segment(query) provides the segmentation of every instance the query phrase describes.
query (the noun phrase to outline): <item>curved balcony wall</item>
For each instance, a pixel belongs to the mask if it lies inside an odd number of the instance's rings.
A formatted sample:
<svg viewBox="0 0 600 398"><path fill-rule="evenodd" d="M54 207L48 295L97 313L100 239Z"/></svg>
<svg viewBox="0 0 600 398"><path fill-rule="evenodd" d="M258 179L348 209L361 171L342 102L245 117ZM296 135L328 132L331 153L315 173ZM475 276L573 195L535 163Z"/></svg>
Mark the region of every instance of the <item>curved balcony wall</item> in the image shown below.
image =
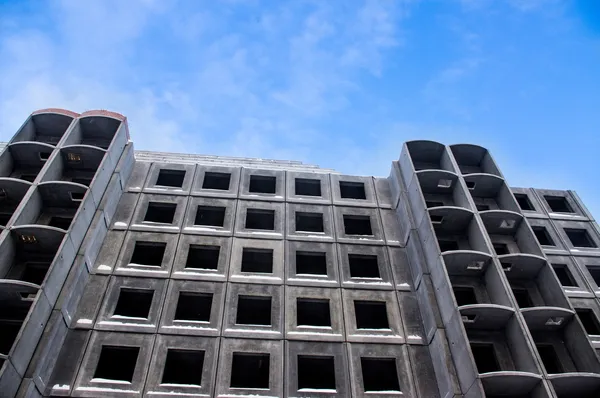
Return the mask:
<svg viewBox="0 0 600 398"><path fill-rule="evenodd" d="M454 145L450 145L450 150L460 170L463 175L477 174L481 174L481 173L494 175L499 177L503 177L495 162L487 149L476 145L468 144L456 144Z"/></svg>
<svg viewBox="0 0 600 398"><path fill-rule="evenodd" d="M31 183L22 180L5 177L0 177L0 228L9 226L13 215L24 197L31 186Z"/></svg>
<svg viewBox="0 0 600 398"><path fill-rule="evenodd" d="M0 177L8 177L15 178L30 182L34 182L47 161L51 156L54 149L53 145L37 142L23 141L8 145L0 155Z"/></svg>
<svg viewBox="0 0 600 398"><path fill-rule="evenodd" d="M548 387L543 381L541 375L535 375L531 373L513 372L503 372L501 373L491 373L480 376L483 389L487 397L521 397L544 398L549 398L553 396Z"/></svg>
<svg viewBox="0 0 600 398"><path fill-rule="evenodd" d="M445 145L432 141L421 140L406 142L403 147L399 161L399 165L404 183L409 187L416 171L427 170L443 170L455 173L457 171L454 165L450 154Z"/></svg>
<svg viewBox="0 0 600 398"><path fill-rule="evenodd" d="M59 110L43 110L32 114L22 126L10 142L12 143L26 141L32 141L49 144L55 146L59 143L62 138L77 115L69 111Z"/></svg>
<svg viewBox="0 0 600 398"><path fill-rule="evenodd" d="M479 213L495 252L501 259L503 255L518 253L525 253L543 257L543 253L531 228L520 213L500 210L490 210Z"/></svg>
<svg viewBox="0 0 600 398"><path fill-rule="evenodd" d="M549 375L548 377L558 398L594 398L600 396L600 375L593 373L564 373Z"/></svg>
<svg viewBox="0 0 600 398"><path fill-rule="evenodd" d="M502 210L520 213L520 209L510 189L506 184L503 179L497 176L489 174L472 174L464 177L468 189L478 211Z"/></svg>
<svg viewBox="0 0 600 398"><path fill-rule="evenodd" d="M73 145L84 145L95 146L107 150L120 129L124 127L122 121L118 118L90 113L84 113L77 119L62 144L66 146Z"/></svg>

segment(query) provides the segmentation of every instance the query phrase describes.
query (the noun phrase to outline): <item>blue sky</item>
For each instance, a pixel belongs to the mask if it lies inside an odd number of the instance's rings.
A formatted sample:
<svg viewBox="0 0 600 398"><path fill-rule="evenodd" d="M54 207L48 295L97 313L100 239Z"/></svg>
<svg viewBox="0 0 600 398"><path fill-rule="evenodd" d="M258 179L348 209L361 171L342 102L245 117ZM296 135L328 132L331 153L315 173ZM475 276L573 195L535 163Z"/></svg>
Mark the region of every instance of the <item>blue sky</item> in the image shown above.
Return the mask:
<svg viewBox="0 0 600 398"><path fill-rule="evenodd" d="M404 140L429 138L448 144L468 142L488 147L511 185L577 190L594 214L600 216L598 179L600 168L600 2L589 0L492 0L354 1L350 0L278 1L232 0L220 1L132 0L98 0L14 1L0 0L0 140L7 140L33 109L61 106L78 112L101 107L126 114L136 148L142 149L301 160L352 174L388 176L391 161L397 158Z"/></svg>

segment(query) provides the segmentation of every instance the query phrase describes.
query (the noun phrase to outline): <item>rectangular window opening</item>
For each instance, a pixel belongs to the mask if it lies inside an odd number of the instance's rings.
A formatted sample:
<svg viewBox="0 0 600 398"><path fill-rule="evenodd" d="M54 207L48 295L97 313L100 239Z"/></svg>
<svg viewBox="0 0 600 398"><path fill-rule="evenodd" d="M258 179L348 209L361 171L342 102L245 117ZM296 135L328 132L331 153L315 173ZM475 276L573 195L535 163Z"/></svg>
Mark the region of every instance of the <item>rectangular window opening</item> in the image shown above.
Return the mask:
<svg viewBox="0 0 600 398"><path fill-rule="evenodd" d="M24 270L19 280L23 281L33 283L41 286L45 278L47 272L52 262L34 261L24 263Z"/></svg>
<svg viewBox="0 0 600 398"><path fill-rule="evenodd" d="M401 391L397 373L396 360L393 358L369 358L361 357L361 365L364 390L366 392L376 392L380 391L384 392L391 391Z"/></svg>
<svg viewBox="0 0 600 398"><path fill-rule="evenodd" d="M596 248L597 247L586 230L584 229L564 229L567 236L574 247Z"/></svg>
<svg viewBox="0 0 600 398"><path fill-rule="evenodd" d="M569 204L566 197L558 196L544 196L544 200L545 199L552 212L563 213L573 213L573 210Z"/></svg>
<svg viewBox="0 0 600 398"><path fill-rule="evenodd" d="M507 244L503 243L493 243L493 248L497 256L503 255L510 254L510 252Z"/></svg>
<svg viewBox="0 0 600 398"><path fill-rule="evenodd" d="M192 268L214 270L218 269L218 264L220 253L220 246L190 245L186 262L185 268Z"/></svg>
<svg viewBox="0 0 600 398"><path fill-rule="evenodd" d="M310 252L296 251L296 274L323 275L327 275L326 253L322 252Z"/></svg>
<svg viewBox="0 0 600 398"><path fill-rule="evenodd" d="M562 286L577 286L572 274L568 268L566 264L551 264Z"/></svg>
<svg viewBox="0 0 600 398"><path fill-rule="evenodd" d="M474 304L478 304L475 293L475 289L470 286L458 286L453 288L453 290L458 306L469 305Z"/></svg>
<svg viewBox="0 0 600 398"><path fill-rule="evenodd" d="M275 210L253 209L248 208L246 216L245 227L246 229L267 230L275 230Z"/></svg>
<svg viewBox="0 0 600 398"><path fill-rule="evenodd" d="M553 346L548 344L536 344L537 349L546 370L549 374L563 373L563 368L558 356Z"/></svg>
<svg viewBox="0 0 600 398"><path fill-rule="evenodd" d="M314 326L331 327L330 308L330 304L328 299L319 299L297 298L297 322L298 326Z"/></svg>
<svg viewBox="0 0 600 398"><path fill-rule="evenodd" d="M372 236L373 234L371 224L371 220L369 216L349 215L343 215L343 220L344 224L345 234L350 235L355 235Z"/></svg>
<svg viewBox="0 0 600 398"><path fill-rule="evenodd" d="M600 287L600 265L596 265L594 266L587 266L588 271L590 274L593 280L595 281L596 285Z"/></svg>
<svg viewBox="0 0 600 398"><path fill-rule="evenodd" d="M576 308L575 310L578 316L586 331L590 335L600 335L600 325L597 317L592 309L586 308Z"/></svg>
<svg viewBox="0 0 600 398"><path fill-rule="evenodd" d="M497 358L496 351L492 343L471 343L470 345L476 364L479 373L485 373L498 371L502 370L499 365Z"/></svg>
<svg viewBox="0 0 600 398"><path fill-rule="evenodd" d="M387 314L387 307L386 302L376 301L354 301L357 329L389 329L389 324Z"/></svg>
<svg viewBox="0 0 600 398"><path fill-rule="evenodd" d="M353 278L380 278L378 259L377 255L348 254L348 258L350 271L350 276Z"/></svg>
<svg viewBox="0 0 600 398"><path fill-rule="evenodd" d="M177 304L174 320L196 321L209 322L210 320L211 310L213 298L213 293L184 292L180 292Z"/></svg>
<svg viewBox="0 0 600 398"><path fill-rule="evenodd" d="M324 233L323 214L321 213L295 212L295 219L296 231L311 232Z"/></svg>
<svg viewBox="0 0 600 398"><path fill-rule="evenodd" d="M198 225L220 227L224 226L225 215L226 207L208 206L198 206L195 218L194 225Z"/></svg>
<svg viewBox="0 0 600 398"><path fill-rule="evenodd" d="M236 324L271 326L271 297L267 296L248 296L240 295L238 298L238 302L236 320Z"/></svg>
<svg viewBox="0 0 600 398"><path fill-rule="evenodd" d="M138 290L121 288L117 302L113 315L123 316L125 317L142 318L147 319L149 314L154 294L154 290Z"/></svg>
<svg viewBox="0 0 600 398"><path fill-rule="evenodd" d="M530 200L529 199L527 194L514 194L516 200L521 210L526 211L533 211L535 210Z"/></svg>
<svg viewBox="0 0 600 398"><path fill-rule="evenodd" d="M532 229L540 245L547 246L555 246L555 245L546 228L541 226L535 226L537 227L532 227Z"/></svg>
<svg viewBox="0 0 600 398"><path fill-rule="evenodd" d="M270 354L245 353L241 352L234 352L232 356L232 362L230 388L245 388L268 389L270 384L269 382L270 364Z"/></svg>
<svg viewBox="0 0 600 398"><path fill-rule="evenodd" d="M166 242L152 242L136 241L130 262L132 264L148 266L161 267L166 248Z"/></svg>
<svg viewBox="0 0 600 398"><path fill-rule="evenodd" d="M73 218L73 217L52 216L48 224L50 226L62 229L66 231L68 230L72 222Z"/></svg>
<svg viewBox="0 0 600 398"><path fill-rule="evenodd" d="M438 239L438 242L440 249L441 252L457 250L459 250L459 246L457 241L456 240Z"/></svg>
<svg viewBox="0 0 600 398"><path fill-rule="evenodd" d="M170 187L177 188L182 188L184 180L186 174L186 170L180 170L160 169L156 184L158 186Z"/></svg>
<svg viewBox="0 0 600 398"><path fill-rule="evenodd" d="M349 199L366 200L366 195L364 183L360 182L355 182L341 181L339 182L340 192L341 198Z"/></svg>
<svg viewBox="0 0 600 398"><path fill-rule="evenodd" d="M202 374L205 352L203 351L186 350L168 349L166 357L164 369L161 382L163 384L170 384L193 385L202 386Z"/></svg>
<svg viewBox="0 0 600 398"><path fill-rule="evenodd" d="M249 188L249 192L253 193L274 194L276 193L276 177L272 176L251 175L250 178Z"/></svg>
<svg viewBox="0 0 600 398"><path fill-rule="evenodd" d="M177 204L173 203L166 203L150 202L147 209L144 220L146 222L153 222L167 224L172 224L176 210Z"/></svg>
<svg viewBox="0 0 600 398"><path fill-rule="evenodd" d="M511 289L519 307L522 308L529 308L534 306L529 293L527 289L525 288L511 288Z"/></svg>
<svg viewBox="0 0 600 398"><path fill-rule="evenodd" d="M243 248L241 268L241 272L260 273L273 273L273 249Z"/></svg>
<svg viewBox="0 0 600 398"><path fill-rule="evenodd" d="M316 196L318 197L322 195L321 190L321 181L317 179L309 179L295 178L295 194L299 196Z"/></svg>
<svg viewBox="0 0 600 398"><path fill-rule="evenodd" d="M336 388L334 356L311 356L299 355L297 358L297 366L298 388L299 390L306 389L320 389L335 390Z"/></svg>
<svg viewBox="0 0 600 398"><path fill-rule="evenodd" d="M231 174L227 173L211 172L205 172L202 188L204 189L219 190L229 190L230 182L231 178Z"/></svg>
<svg viewBox="0 0 600 398"><path fill-rule="evenodd" d="M102 346L99 360L95 370L93 378L132 382L139 351L139 347L107 346Z"/></svg>

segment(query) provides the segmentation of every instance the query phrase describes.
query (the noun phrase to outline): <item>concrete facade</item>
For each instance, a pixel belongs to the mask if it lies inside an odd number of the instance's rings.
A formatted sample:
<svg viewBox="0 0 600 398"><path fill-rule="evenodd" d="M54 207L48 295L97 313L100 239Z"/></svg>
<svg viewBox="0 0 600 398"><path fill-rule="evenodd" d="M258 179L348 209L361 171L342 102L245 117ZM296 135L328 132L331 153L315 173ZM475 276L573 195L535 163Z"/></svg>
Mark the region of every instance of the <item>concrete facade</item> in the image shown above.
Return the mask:
<svg viewBox="0 0 600 398"><path fill-rule="evenodd" d="M474 145L445 145L427 140L405 143L387 178L352 176L298 162L134 151L124 116L103 110L77 114L56 108L33 112L0 154L0 397L71 397L404 397L408 398L489 397L579 398L600 396L600 228L574 191L510 188L488 150Z"/></svg>

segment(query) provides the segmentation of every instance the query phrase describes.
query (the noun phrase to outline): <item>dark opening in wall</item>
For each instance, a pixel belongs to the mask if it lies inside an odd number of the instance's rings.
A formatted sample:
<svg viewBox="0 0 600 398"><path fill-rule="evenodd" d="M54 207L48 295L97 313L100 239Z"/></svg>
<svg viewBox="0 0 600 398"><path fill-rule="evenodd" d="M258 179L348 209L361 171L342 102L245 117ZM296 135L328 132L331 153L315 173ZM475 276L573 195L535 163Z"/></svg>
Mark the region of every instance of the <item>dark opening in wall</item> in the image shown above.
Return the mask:
<svg viewBox="0 0 600 398"><path fill-rule="evenodd" d="M331 327L330 308L329 299L319 299L297 298L297 324L300 326L320 326Z"/></svg>
<svg viewBox="0 0 600 398"><path fill-rule="evenodd" d="M156 184L158 186L172 187L181 188L183 184L186 173L186 170L180 170L160 169Z"/></svg>
<svg viewBox="0 0 600 398"><path fill-rule="evenodd" d="M532 227L532 229L540 245L549 246L555 246L555 245L546 228L539 226L535 226L537 227Z"/></svg>
<svg viewBox="0 0 600 398"><path fill-rule="evenodd" d="M27 282L33 283L37 285L41 285L45 278L47 272L52 262L35 261L31 261L24 264L24 270L21 276L20 280Z"/></svg>
<svg viewBox="0 0 600 398"><path fill-rule="evenodd" d="M5 226L7 225L10 220L12 216L12 214L0 214L0 225Z"/></svg>
<svg viewBox="0 0 600 398"><path fill-rule="evenodd" d="M80 177L73 177L72 180L72 182L84 185L89 187L92 181L92 178Z"/></svg>
<svg viewBox="0 0 600 398"><path fill-rule="evenodd" d="M562 286L577 286L572 274L566 265L567 264L551 264Z"/></svg>
<svg viewBox="0 0 600 398"><path fill-rule="evenodd" d="M378 263L378 257L375 255L348 254L348 258L350 271L350 276L353 278L380 278L380 275Z"/></svg>
<svg viewBox="0 0 600 398"><path fill-rule="evenodd" d="M187 258L185 268L192 268L216 270L218 268L218 264L220 252L220 246L196 245L190 245Z"/></svg>
<svg viewBox="0 0 600 398"><path fill-rule="evenodd" d="M276 177L271 176L267 176L251 175L250 178L249 188L249 192L253 193L276 194Z"/></svg>
<svg viewBox="0 0 600 398"><path fill-rule="evenodd" d="M21 174L20 179L23 180L33 183L37 176L37 174Z"/></svg>
<svg viewBox="0 0 600 398"><path fill-rule="evenodd" d="M594 243L588 233L585 229L563 229L574 247L581 247L594 248L598 246Z"/></svg>
<svg viewBox="0 0 600 398"><path fill-rule="evenodd" d="M530 200L529 199L527 194L514 194L516 200L521 210L528 211L533 211L535 210Z"/></svg>
<svg viewBox="0 0 600 398"><path fill-rule="evenodd" d="M125 289L121 288L120 292L115 310L113 315L128 317L143 318L147 318L151 307L154 291L152 290L145 290Z"/></svg>
<svg viewBox="0 0 600 398"><path fill-rule="evenodd" d="M210 172L206 172L204 178L202 187L203 189L222 190L228 190L230 185L231 174L227 173Z"/></svg>
<svg viewBox="0 0 600 398"><path fill-rule="evenodd" d="M435 201L426 201L426 206L427 208L440 207L444 206L444 204L443 202Z"/></svg>
<svg viewBox="0 0 600 398"><path fill-rule="evenodd" d="M453 290L458 306L469 305L474 304L478 304L475 293L475 289L470 286L453 286Z"/></svg>
<svg viewBox="0 0 600 398"><path fill-rule="evenodd" d="M298 389L324 389L335 390L336 388L334 356L309 356L299 355L297 359L298 385Z"/></svg>
<svg viewBox="0 0 600 398"><path fill-rule="evenodd" d="M207 206L198 206L195 218L194 225L203 225L208 226L223 227L224 223L225 215L225 207Z"/></svg>
<svg viewBox="0 0 600 398"><path fill-rule="evenodd" d="M236 324L257 325L271 325L271 297L265 296L248 296L240 295L238 298L238 302L236 320Z"/></svg>
<svg viewBox="0 0 600 398"><path fill-rule="evenodd" d="M51 217L48 225L54 227L59 228L64 230L68 230L72 222L73 218L71 217L66 217L54 216L52 217Z"/></svg>
<svg viewBox="0 0 600 398"><path fill-rule="evenodd" d="M457 241L455 240L438 239L438 242L440 249L441 252L456 250L459 250L459 246Z"/></svg>
<svg viewBox="0 0 600 398"><path fill-rule="evenodd" d="M576 308L575 310L577 314L587 333L591 335L600 335L600 325L597 318L592 309L586 308Z"/></svg>
<svg viewBox="0 0 600 398"><path fill-rule="evenodd" d="M529 293L527 289L523 288L512 288L513 295L514 295L518 305L521 308L527 308L532 307L534 306Z"/></svg>
<svg viewBox="0 0 600 398"><path fill-rule="evenodd" d="M253 209L247 209L246 219L245 224L245 229L271 230L275 229L274 225L275 219L275 210Z"/></svg>
<svg viewBox="0 0 600 398"><path fill-rule="evenodd" d="M326 257L326 253L322 252L310 252L296 251L296 274L328 275L327 274Z"/></svg>
<svg viewBox="0 0 600 398"><path fill-rule="evenodd" d="M594 266L587 266L588 271L595 282L597 286L600 286L600 265Z"/></svg>
<svg viewBox="0 0 600 398"><path fill-rule="evenodd" d="M171 224L173 221L177 205L173 203L167 203L149 202L144 221L149 222L154 222L158 223Z"/></svg>
<svg viewBox="0 0 600 398"><path fill-rule="evenodd" d="M184 350L168 349L163 373L161 383L164 384L201 385L202 381L202 374L205 351Z"/></svg>
<svg viewBox="0 0 600 398"><path fill-rule="evenodd" d="M307 179L295 178L295 194L301 196L321 196L321 181L316 179Z"/></svg>
<svg viewBox="0 0 600 398"><path fill-rule="evenodd" d="M230 388L250 388L269 389L270 354L264 354L234 352L232 356L232 364Z"/></svg>
<svg viewBox="0 0 600 398"><path fill-rule="evenodd" d="M180 292L177 304L174 320L199 321L209 322L210 320L211 310L213 298L213 293L184 292Z"/></svg>
<svg viewBox="0 0 600 398"><path fill-rule="evenodd" d="M22 321L11 321L4 321L0 323L0 354L8 355L20 330L22 325Z"/></svg>
<svg viewBox="0 0 600 398"><path fill-rule="evenodd" d="M51 152L39 152L39 159L42 161L47 161L51 155Z"/></svg>
<svg viewBox="0 0 600 398"><path fill-rule="evenodd" d="M555 350L553 346L549 344L536 344L537 349L539 353L545 368L548 373L561 373L564 371L561 363Z"/></svg>
<svg viewBox="0 0 600 398"><path fill-rule="evenodd" d="M241 272L264 273L273 273L273 249L243 248L241 268Z"/></svg>
<svg viewBox="0 0 600 398"><path fill-rule="evenodd" d="M485 373L498 371L502 370L499 365L493 343L471 343L470 345L476 364L479 373Z"/></svg>
<svg viewBox="0 0 600 398"><path fill-rule="evenodd" d="M474 181L466 181L466 185L469 190L473 190L475 188L476 184Z"/></svg>
<svg viewBox="0 0 600 398"><path fill-rule="evenodd" d="M320 233L324 232L323 218L323 214L321 213L295 212L295 219L296 231L312 232L316 232Z"/></svg>
<svg viewBox="0 0 600 398"><path fill-rule="evenodd" d="M125 381L132 382L132 381L139 352L139 347L102 346L100 356L93 378Z"/></svg>
<svg viewBox="0 0 600 398"><path fill-rule="evenodd" d="M163 259L166 248L166 242L154 242L136 241L130 263L135 264L160 267Z"/></svg>
<svg viewBox="0 0 600 398"><path fill-rule="evenodd" d="M509 249L507 244L503 243L493 243L493 248L497 256L498 255L505 255L510 253Z"/></svg>
<svg viewBox="0 0 600 398"><path fill-rule="evenodd" d="M440 215L430 214L430 219L433 225L434 224L440 224L443 222L444 218L444 216Z"/></svg>
<svg viewBox="0 0 600 398"><path fill-rule="evenodd" d="M365 190L364 183L360 182L355 182L339 181L340 192L341 198L353 199L366 200L366 194Z"/></svg>
<svg viewBox="0 0 600 398"><path fill-rule="evenodd" d="M378 301L354 301L357 329L389 329L389 324L387 314L387 309L386 302Z"/></svg>
<svg viewBox="0 0 600 398"><path fill-rule="evenodd" d="M72 201L77 202L81 201L84 199L86 192L70 192L70 196Z"/></svg>
<svg viewBox="0 0 600 398"><path fill-rule="evenodd" d="M481 212L481 211L485 211L490 210L490 206L489 205L481 204L477 204L476 207L477 210Z"/></svg>
<svg viewBox="0 0 600 398"><path fill-rule="evenodd" d="M346 235L366 235L373 236L371 225L371 221L369 216L349 215L343 215L344 227Z"/></svg>
<svg viewBox="0 0 600 398"><path fill-rule="evenodd" d="M544 198L548 204L552 212L567 213L574 213L566 198L561 196L544 196Z"/></svg>
<svg viewBox="0 0 600 398"><path fill-rule="evenodd" d="M361 358L361 365L363 380L364 392L388 391L401 391L399 383L396 365L396 360L393 358Z"/></svg>

